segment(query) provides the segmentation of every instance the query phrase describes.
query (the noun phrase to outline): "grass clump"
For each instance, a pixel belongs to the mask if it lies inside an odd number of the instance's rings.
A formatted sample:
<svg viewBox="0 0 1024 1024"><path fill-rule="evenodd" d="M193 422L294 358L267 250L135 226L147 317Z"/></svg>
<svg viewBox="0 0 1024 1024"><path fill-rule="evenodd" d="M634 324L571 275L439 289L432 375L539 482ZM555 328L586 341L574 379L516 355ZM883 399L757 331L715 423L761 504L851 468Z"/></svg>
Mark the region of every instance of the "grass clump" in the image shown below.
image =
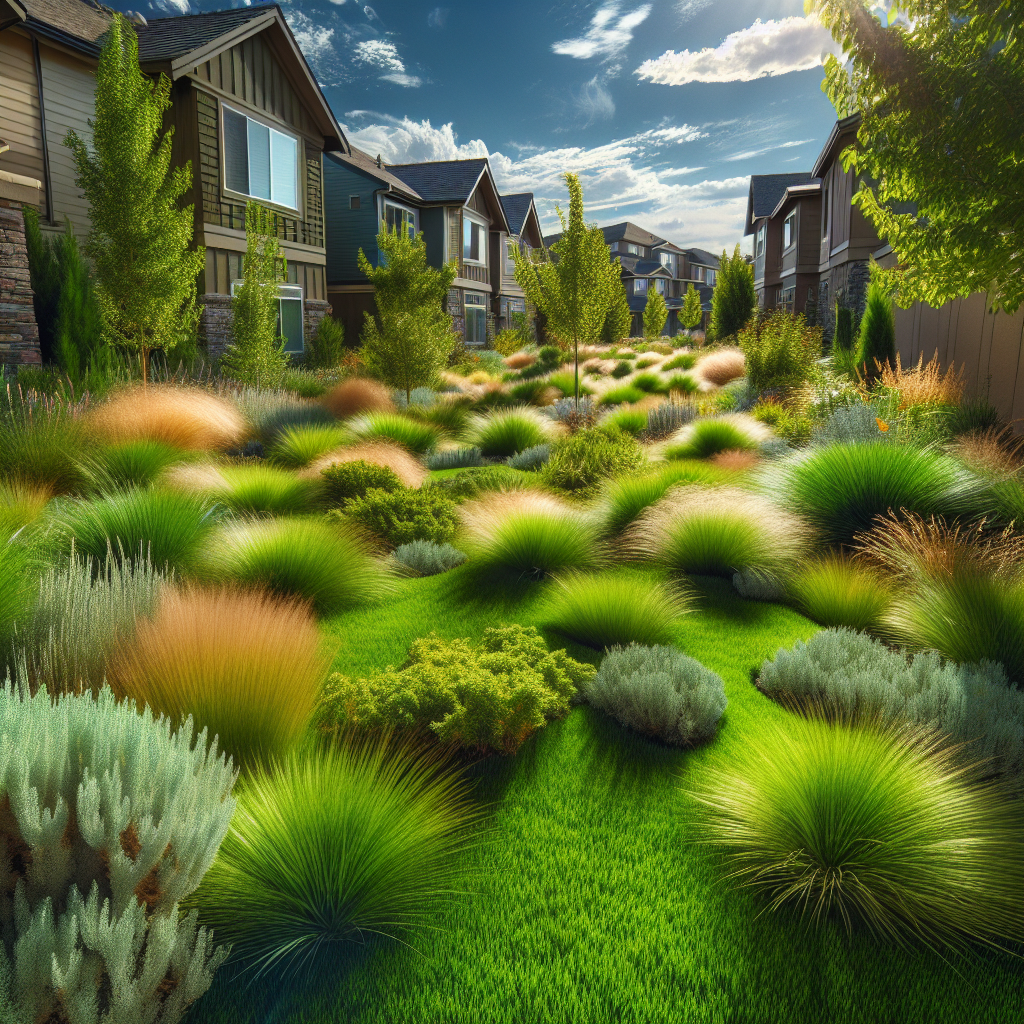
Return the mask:
<svg viewBox="0 0 1024 1024"><path fill-rule="evenodd" d="M9 665L12 659L12 646L19 627L27 617L32 599L32 589L28 573L29 565L28 553L24 548L6 537L0 535L0 671Z"/></svg>
<svg viewBox="0 0 1024 1024"><path fill-rule="evenodd" d="M549 460L551 451L551 444L541 444L526 449L510 457L507 461L507 465L512 469L529 472L536 471L543 467Z"/></svg>
<svg viewBox="0 0 1024 1024"><path fill-rule="evenodd" d="M86 459L83 465L92 489L99 493L104 493L136 487L145 488L155 482L165 470L189 457L182 450L160 441L142 439L101 447L92 458Z"/></svg>
<svg viewBox="0 0 1024 1024"><path fill-rule="evenodd" d="M665 401L647 413L647 437L653 440L661 439L675 432L693 420L697 415L697 404L692 401L685 401L679 402Z"/></svg>
<svg viewBox="0 0 1024 1024"><path fill-rule="evenodd" d="M831 556L799 566L787 582L786 590L800 610L811 619L827 627L847 627L858 630L879 631L896 596L891 581L884 575L863 564L842 556Z"/></svg>
<svg viewBox="0 0 1024 1024"><path fill-rule="evenodd" d="M427 459L427 467L432 471L438 471L452 469L482 467L485 463L481 450L477 447L462 447L433 452Z"/></svg>
<svg viewBox="0 0 1024 1024"><path fill-rule="evenodd" d="M270 461L284 467L296 469L306 467L329 452L341 446L351 439L351 432L346 428L336 424L313 423L309 424L292 424L285 427L278 433L267 451L267 456Z"/></svg>
<svg viewBox="0 0 1024 1024"><path fill-rule="evenodd" d="M78 494L88 488L89 478L85 466L95 444L84 430L81 421L69 415L56 413L51 415L38 415L29 420L14 416L0 417L0 479L9 484L45 491L51 494Z"/></svg>
<svg viewBox="0 0 1024 1024"><path fill-rule="evenodd" d="M351 427L356 436L365 441L388 441L400 446L415 455L422 456L433 450L436 446L439 439L439 430L431 424L417 421L404 414L395 412L374 412L357 418L351 421Z"/></svg>
<svg viewBox="0 0 1024 1024"><path fill-rule="evenodd" d="M405 666L365 679L351 679L335 674L329 678L316 714L320 727L366 730L407 730L427 728L442 742L478 749L514 753L533 732L568 712L570 699L594 675L592 666L574 661L563 651L550 652L535 627L511 626L486 628L478 648L463 639L445 641L433 633L412 643Z"/></svg>
<svg viewBox="0 0 1024 1024"><path fill-rule="evenodd" d="M431 480L427 486L428 489L437 490L456 501L472 498L488 491L507 491L524 489L532 483L531 477L524 471L505 465L499 465L480 468L474 468L444 478Z"/></svg>
<svg viewBox="0 0 1024 1024"><path fill-rule="evenodd" d="M226 488L217 490L215 498L236 513L286 515L309 511L318 501L320 494L319 482L300 478L284 470L265 465L246 465L242 466L223 466L220 471L227 484Z"/></svg>
<svg viewBox="0 0 1024 1024"><path fill-rule="evenodd" d="M260 588L284 597L295 597L307 601L321 614L331 614L344 609L379 601L393 591L393 575L386 565L371 556L361 541L339 523L312 519L278 519L269 521L232 524L221 532L204 568L212 580L247 588Z"/></svg>
<svg viewBox="0 0 1024 1024"><path fill-rule="evenodd" d="M468 422L464 435L465 442L477 448L483 456L489 458L507 458L525 450L548 442L552 435L552 424L550 419L535 409L523 406L495 410L486 414L472 416Z"/></svg>
<svg viewBox="0 0 1024 1024"><path fill-rule="evenodd" d="M547 385L558 390L563 397L575 397L576 391L576 381L574 373L569 371L550 374L546 381ZM588 386L580 378L579 385L579 396L594 394L593 389Z"/></svg>
<svg viewBox="0 0 1024 1024"><path fill-rule="evenodd" d="M624 432L635 437L647 430L648 414L644 409L629 407L621 407L611 412L601 420L601 429Z"/></svg>
<svg viewBox="0 0 1024 1024"><path fill-rule="evenodd" d="M546 626L591 647L599 649L634 643L653 645L672 643L677 619L688 610L690 595L679 587L637 576L606 572L594 574L570 573L558 576L553 580L545 622Z"/></svg>
<svg viewBox="0 0 1024 1024"><path fill-rule="evenodd" d="M714 738L727 703L722 677L672 646L630 644L612 649L602 661L597 673L585 690L585 698L592 705L610 715L626 727L671 745L689 746L710 741Z"/></svg>
<svg viewBox="0 0 1024 1024"><path fill-rule="evenodd" d="M850 928L856 921L886 940L960 945L967 940L1018 942L1024 935L1020 908L1024 895L1024 844L1021 837L1018 804L978 778L938 741L899 732L807 720L798 729L755 736L707 775L691 794L706 810L701 829L703 840L722 850L732 867L732 876L760 892L773 910L792 904L817 924L833 916Z"/></svg>
<svg viewBox="0 0 1024 1024"><path fill-rule="evenodd" d="M693 369L698 359L694 353L685 352L680 353L664 363L661 368L664 371L669 371L677 369L686 370Z"/></svg>
<svg viewBox="0 0 1024 1024"><path fill-rule="evenodd" d="M321 476L324 482L324 500L331 505L341 507L349 500L363 497L371 489L392 492L402 489L404 485L391 468L360 460L330 465L321 471Z"/></svg>
<svg viewBox="0 0 1024 1024"><path fill-rule="evenodd" d="M756 451L763 442L772 436L771 430L752 418L742 414L729 414L717 417L700 419L683 427L664 444L663 453L668 459L706 459L725 451Z"/></svg>
<svg viewBox="0 0 1024 1024"><path fill-rule="evenodd" d="M393 748L381 741L343 744L291 756L273 771L257 771L240 789L238 806L216 859L191 901L218 936L233 943L235 956L260 970L302 967L312 970L335 961L341 944L362 944L369 933L396 938L431 924L453 890L455 856L466 844L466 829L474 818L462 783L436 759Z"/></svg>
<svg viewBox="0 0 1024 1024"><path fill-rule="evenodd" d="M333 417L343 419L362 414L381 412L392 412L395 408L390 391L386 386L375 381L364 378L351 378L340 383L322 399L323 405Z"/></svg>
<svg viewBox="0 0 1024 1024"><path fill-rule="evenodd" d="M450 541L454 536L458 521L456 503L435 489L414 490L403 488L391 491L370 489L363 496L347 500L341 513L347 520L358 524L371 534L393 547L419 540L441 544Z"/></svg>
<svg viewBox="0 0 1024 1024"><path fill-rule="evenodd" d="M633 437L621 433L613 435L596 428L583 429L556 443L542 472L544 482L554 488L579 494L593 493L605 479L637 471L645 462L644 450Z"/></svg>
<svg viewBox="0 0 1024 1024"><path fill-rule="evenodd" d="M699 381L709 386L721 387L744 376L746 371L745 360L743 352L735 348L723 347L700 357L693 369L693 374Z"/></svg>
<svg viewBox="0 0 1024 1024"><path fill-rule="evenodd" d="M167 590L154 617L137 622L134 639L112 660L110 682L119 696L130 697L178 723L191 716L199 729L205 728L218 745L246 769L280 759L303 736L330 661L323 654L317 624L303 604L262 593L225 590Z"/></svg>
<svg viewBox="0 0 1024 1024"><path fill-rule="evenodd" d="M626 385L611 389L601 394L600 399L601 406L609 406L625 404L634 404L643 400L646 396L645 392L631 385Z"/></svg>
<svg viewBox="0 0 1024 1024"><path fill-rule="evenodd" d="M699 384L690 374L673 374L665 384L659 389L663 393L675 391L688 395L695 394L699 389Z"/></svg>
<svg viewBox="0 0 1024 1024"><path fill-rule="evenodd" d="M421 576L431 576L450 571L466 561L466 554L447 543L441 544L426 540L416 540L397 547L392 554L393 559L412 575Z"/></svg>
<svg viewBox="0 0 1024 1024"><path fill-rule="evenodd" d="M616 379L620 379L629 375L633 372L633 367L629 361L621 359L610 372L610 376Z"/></svg>

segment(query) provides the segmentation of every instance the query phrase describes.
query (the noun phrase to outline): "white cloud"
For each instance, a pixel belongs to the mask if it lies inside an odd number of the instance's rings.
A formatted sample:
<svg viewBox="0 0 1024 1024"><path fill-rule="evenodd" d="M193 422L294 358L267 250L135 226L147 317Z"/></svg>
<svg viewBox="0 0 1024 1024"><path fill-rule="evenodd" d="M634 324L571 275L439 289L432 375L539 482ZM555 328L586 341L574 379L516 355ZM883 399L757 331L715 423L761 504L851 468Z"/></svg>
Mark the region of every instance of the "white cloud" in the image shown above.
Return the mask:
<svg viewBox="0 0 1024 1024"><path fill-rule="evenodd" d="M598 56L612 57L627 46L632 39L633 31L649 16L651 4L645 4L619 17L620 0L612 0L599 7L593 16L588 30L580 37L560 41L551 45L555 53L582 59Z"/></svg>
<svg viewBox="0 0 1024 1024"><path fill-rule="evenodd" d="M346 131L347 136L355 146L372 155L381 154L385 162L392 163L462 159L489 155L487 147L480 139L464 144L458 144L451 122L434 129L429 120L417 122L407 118L393 118L370 111L355 110L344 114L347 119L371 119L384 123L374 123L360 129Z"/></svg>
<svg viewBox="0 0 1024 1024"><path fill-rule="evenodd" d="M715 0L677 0L676 7L683 21L688 20L717 1Z"/></svg>
<svg viewBox="0 0 1024 1024"><path fill-rule="evenodd" d="M354 46L352 54L355 61L379 68L386 73L379 76L383 80L407 87L419 87L423 80L418 76L407 73L405 65L398 53L396 46L390 42L378 39L360 41Z"/></svg>
<svg viewBox="0 0 1024 1024"><path fill-rule="evenodd" d="M841 52L828 30L812 17L791 17L763 22L759 19L747 28L731 33L715 48L705 48L699 51L667 51L658 58L646 61L634 72L641 77L659 84L682 85L691 82L715 82L750 81L765 75L779 75L820 66L828 54Z"/></svg>
<svg viewBox="0 0 1024 1024"><path fill-rule="evenodd" d="M820 140L809 139L804 140L793 140L768 146L763 148L738 153L725 158L728 161L738 161L752 158L777 149L796 147Z"/></svg>
<svg viewBox="0 0 1024 1024"><path fill-rule="evenodd" d="M610 93L596 75L583 85L574 102L577 109L581 114L588 125L599 119L613 118L616 110L614 101Z"/></svg>
<svg viewBox="0 0 1024 1024"><path fill-rule="evenodd" d="M289 10L286 14L286 19L294 35L299 48L320 80L322 84L331 84L323 77L329 72L334 54L333 40L334 29L316 25L310 17L300 11Z"/></svg>
<svg viewBox="0 0 1024 1024"><path fill-rule="evenodd" d="M443 28L450 12L448 8L438 6L434 8L428 13L427 20L428 27L435 28Z"/></svg>
<svg viewBox="0 0 1024 1024"><path fill-rule="evenodd" d="M191 9L189 0L152 0L151 6L158 10L173 15L183 15L191 13Z"/></svg>
<svg viewBox="0 0 1024 1024"><path fill-rule="evenodd" d="M422 80L419 76L408 74L404 72L393 72L382 75L380 79L404 86L416 88L422 84Z"/></svg>

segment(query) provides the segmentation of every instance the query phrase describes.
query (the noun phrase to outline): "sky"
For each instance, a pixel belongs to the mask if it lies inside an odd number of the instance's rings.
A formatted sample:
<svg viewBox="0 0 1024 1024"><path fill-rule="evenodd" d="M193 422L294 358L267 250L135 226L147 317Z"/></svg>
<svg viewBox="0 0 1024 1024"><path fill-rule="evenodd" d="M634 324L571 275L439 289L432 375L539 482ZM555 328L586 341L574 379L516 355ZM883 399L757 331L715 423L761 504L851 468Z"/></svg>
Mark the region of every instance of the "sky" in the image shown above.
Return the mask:
<svg viewBox="0 0 1024 1024"><path fill-rule="evenodd" d="M809 171L836 117L821 88L823 58L838 50L827 31L804 13L803 0L446 0L370 0L282 0L281 6L345 133L354 145L391 163L487 156L502 192L534 192L545 233L559 229L555 205L567 203L563 173L570 169L581 176L587 221L604 225L629 220L684 247L697 246L717 252L741 242L749 179L750 174ZM129 0L128 5L150 18L243 6L242 0Z"/></svg>

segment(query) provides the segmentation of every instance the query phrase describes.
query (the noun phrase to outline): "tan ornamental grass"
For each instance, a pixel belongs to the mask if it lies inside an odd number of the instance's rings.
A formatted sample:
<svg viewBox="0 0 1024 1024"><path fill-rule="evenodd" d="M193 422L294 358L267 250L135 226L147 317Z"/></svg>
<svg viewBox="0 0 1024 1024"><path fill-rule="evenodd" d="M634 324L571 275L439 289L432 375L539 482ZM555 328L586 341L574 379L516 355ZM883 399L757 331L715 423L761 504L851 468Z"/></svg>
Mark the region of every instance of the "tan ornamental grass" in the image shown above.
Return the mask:
<svg viewBox="0 0 1024 1024"><path fill-rule="evenodd" d="M89 428L105 442L113 444L141 440L158 441L184 450L209 451L224 449L237 445L243 440L247 432L245 419L236 404L197 388L151 385L125 389L93 409L85 418Z"/></svg>
<svg viewBox="0 0 1024 1024"><path fill-rule="evenodd" d="M230 485L228 481L216 466L210 463L177 464L166 470L160 478L161 484L172 489L197 493L204 493L230 490Z"/></svg>
<svg viewBox="0 0 1024 1024"><path fill-rule="evenodd" d="M534 365L537 361L537 356L535 353L521 352L517 352L505 358L505 362L508 367L513 370L519 370Z"/></svg>
<svg viewBox="0 0 1024 1024"><path fill-rule="evenodd" d="M344 381L339 384L322 399L322 403L329 412L339 419L344 419L358 414L396 410L389 389L381 383L365 378L354 377Z"/></svg>
<svg viewBox="0 0 1024 1024"><path fill-rule="evenodd" d="M369 441L336 449L318 458L301 472L300 476L307 478L319 478L322 471L332 465L356 461L363 461L391 469L406 487L419 488L430 474L420 461L399 445L382 441Z"/></svg>
<svg viewBox="0 0 1024 1024"><path fill-rule="evenodd" d="M923 364L923 353L914 367L902 368L900 353L897 353L895 366L886 363L881 368L880 383L885 387L898 392L902 407L933 404L959 405L964 397L965 385L965 369L962 365L959 371L952 364L942 373L937 352L927 364Z"/></svg>
<svg viewBox="0 0 1024 1024"><path fill-rule="evenodd" d="M487 539L496 523L511 516L522 514L538 514L566 518L583 515L557 496L539 490L523 489L504 491L488 491L478 498L463 502L459 509L459 516L464 535L475 540Z"/></svg>
<svg viewBox="0 0 1024 1024"><path fill-rule="evenodd" d="M257 590L166 588L154 618L138 621L133 639L110 663L110 683L119 697L130 697L178 723L191 714L197 730L205 728L218 738L218 746L247 769L282 758L304 734L319 690L330 664L316 623L306 603L279 598Z"/></svg>
<svg viewBox="0 0 1024 1024"><path fill-rule="evenodd" d="M736 449L730 449L718 453L710 457L709 462L719 468L731 472L745 472L756 466L760 461L758 455L752 451Z"/></svg>
<svg viewBox="0 0 1024 1024"><path fill-rule="evenodd" d="M700 382L707 385L719 387L745 375L745 359L741 350L734 347L725 347L709 353L701 357L692 369L691 374Z"/></svg>
<svg viewBox="0 0 1024 1024"><path fill-rule="evenodd" d="M1019 472L1024 466L1024 438L1012 435L1006 427L991 427L982 431L973 431L961 436L948 446L948 451L968 466L981 472L1002 475L1009 475Z"/></svg>

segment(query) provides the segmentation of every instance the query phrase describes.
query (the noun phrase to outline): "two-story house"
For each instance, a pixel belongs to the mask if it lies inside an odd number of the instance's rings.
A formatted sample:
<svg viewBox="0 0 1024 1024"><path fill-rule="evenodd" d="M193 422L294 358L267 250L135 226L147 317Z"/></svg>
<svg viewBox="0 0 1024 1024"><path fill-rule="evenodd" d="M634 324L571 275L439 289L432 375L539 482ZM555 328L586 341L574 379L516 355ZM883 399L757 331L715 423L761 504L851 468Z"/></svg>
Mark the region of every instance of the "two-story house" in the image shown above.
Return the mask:
<svg viewBox="0 0 1024 1024"><path fill-rule="evenodd" d="M754 283L759 309L769 309L792 300L792 309L802 312L806 305L806 293L797 294L797 283L792 272L783 277L783 270L790 271L796 266L797 242L800 236L795 224L800 212L790 221L789 203L800 203L803 193L794 192L788 200L788 189L818 184L818 178L804 171L780 174L753 175L750 179L744 236L754 235L753 250ZM779 215L784 205L786 209L785 217ZM793 287L791 297L787 290Z"/></svg>
<svg viewBox="0 0 1024 1024"><path fill-rule="evenodd" d="M523 291L516 281L512 250L516 245L528 257L533 249L540 248L543 244L540 223L535 204L533 193L527 192L499 196L508 227L508 234L501 231L492 232L491 241L492 246L491 265L496 268L493 307L496 332L515 328L514 314L527 314L527 301Z"/></svg>
<svg viewBox="0 0 1024 1024"><path fill-rule="evenodd" d="M486 158L394 165L355 156L348 160L331 157L327 161L328 261L328 295L333 306L336 302L353 341L358 336L362 321L362 311L372 309L372 288L356 265L355 253L360 247L373 263L379 259L375 238L382 225L423 235L428 263L438 267L454 260L458 271L448 294L447 308L453 319L453 329L469 345L484 346L495 333L494 299L502 293L504 265L499 239L512 233ZM372 213L361 217L365 201Z"/></svg>
<svg viewBox="0 0 1024 1024"><path fill-rule="evenodd" d="M192 188L185 198L195 209L194 244L206 246L206 266L198 286L204 309L201 329L211 355L221 352L229 339L231 295L239 280L245 245L245 202L253 199L277 214L278 233L288 264L288 282L280 288L280 325L288 351L302 353L306 338L327 311L321 158L325 150L348 151L348 145L278 5L269 4L148 21L136 14L132 23L138 37L140 66L147 75L165 74L172 82L171 103L164 124L174 128L173 163L192 163ZM63 139L70 128L89 143L95 104L95 71L102 41L113 16L108 8L81 0L0 0L20 17L0 16L0 138L9 139L10 150L0 158L0 168L40 181L37 203L45 230L61 231L67 216L80 238L89 231L88 207L75 183L76 169Z"/></svg>

